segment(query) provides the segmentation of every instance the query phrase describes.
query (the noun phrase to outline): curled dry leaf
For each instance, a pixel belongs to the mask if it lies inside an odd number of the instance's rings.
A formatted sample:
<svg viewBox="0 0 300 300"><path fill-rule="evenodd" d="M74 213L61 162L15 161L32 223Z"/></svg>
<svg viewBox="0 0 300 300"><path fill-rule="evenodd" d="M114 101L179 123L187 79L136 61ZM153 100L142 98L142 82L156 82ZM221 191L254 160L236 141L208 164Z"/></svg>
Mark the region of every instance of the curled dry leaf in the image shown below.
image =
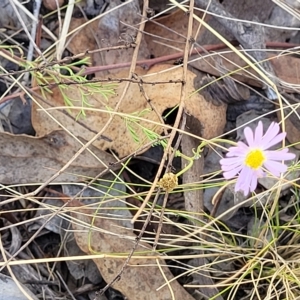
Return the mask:
<svg viewBox="0 0 300 300"><path fill-rule="evenodd" d="M39 138L32 137L24 135L14 135L6 133L0 133L0 183L5 184L36 183L43 183L63 167L76 153L81 147L80 143L63 131L56 131ZM88 147L96 157L86 150L77 158L69 168L55 179L55 182L67 181L68 182L74 182L83 181L85 176L94 177L106 168L101 162L108 164L116 160L109 154L94 147ZM81 139L82 143L85 140Z"/></svg>
<svg viewBox="0 0 300 300"><path fill-rule="evenodd" d="M169 70L170 65L157 65L150 69L147 75L140 78L144 81L143 88L144 94L137 83L131 83L128 91L120 106L119 110L110 124L102 134L109 139L96 141L93 145L103 150L112 149L122 157L140 151L141 147L150 142L145 130L161 134L164 126L161 117L166 109L175 107L180 103L181 83L173 83L182 79L182 69L178 67ZM79 110L70 108L68 112L60 108L48 111L52 116L75 135L90 139L105 126L111 114L114 114L114 108L120 99L125 83L118 84L115 96L109 97L108 101L98 94L89 94L88 101L93 110L86 110L86 117L74 122ZM226 121L226 105L216 106L206 100L198 93L194 93L195 89L193 83L196 76L193 72L188 71L186 80L187 94L185 105L187 113L194 116L199 135L207 139L214 137L221 133ZM38 110L37 104L33 104L32 117L33 125L38 135L44 135L60 127L42 110ZM58 87L52 89L53 94L46 94L46 101L36 100L46 109L52 107L60 107L65 105ZM77 100L81 99L80 86L72 85L63 91L71 99ZM119 78L126 77L127 73L123 71L119 73ZM138 141L134 141L133 130ZM144 82L154 83L148 85ZM149 102L154 109L152 111ZM134 119L136 117L143 119Z"/></svg>
<svg viewBox="0 0 300 300"><path fill-rule="evenodd" d="M200 81L201 89L201 93L205 98L206 100L211 101L216 105L219 105L223 103L234 103L243 100L249 99L250 95L250 90L246 87L237 83L229 76L227 76L222 79L217 79L208 75L207 75Z"/></svg>
<svg viewBox="0 0 300 300"><path fill-rule="evenodd" d="M127 255L123 253L129 253L133 247L136 241L136 237L130 229L119 226L118 222L109 218L95 218L94 226L95 230L91 230L90 237L89 232L83 224L87 224L89 228L92 223L92 218L84 208L79 208L76 213L72 213L74 218L73 227L76 240L81 250L88 254L100 254L98 258L93 259L105 281L110 283L117 276L126 260ZM135 255L144 256L144 258L131 258L120 278L114 283L113 287L121 292L127 299L134 300L168 300L173 299L170 289L167 285L158 290L156 290L165 284L167 279L174 294L175 299L193 300L194 298L176 281L168 268L165 261L161 259L157 260L155 258L161 254L152 251L152 248L147 244L140 242L135 251ZM72 202L71 205L78 206L78 202ZM119 254L118 257L108 257L114 254ZM102 253L105 257L99 257ZM160 263L161 269L157 265ZM89 212L93 214L94 210Z"/></svg>

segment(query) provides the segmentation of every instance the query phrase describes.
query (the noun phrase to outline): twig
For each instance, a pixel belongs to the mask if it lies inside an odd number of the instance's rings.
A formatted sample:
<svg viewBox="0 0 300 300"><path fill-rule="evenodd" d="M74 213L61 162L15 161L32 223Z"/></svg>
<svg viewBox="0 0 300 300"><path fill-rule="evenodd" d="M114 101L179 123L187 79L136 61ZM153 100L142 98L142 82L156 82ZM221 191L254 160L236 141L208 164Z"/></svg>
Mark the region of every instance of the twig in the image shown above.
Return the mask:
<svg viewBox="0 0 300 300"><path fill-rule="evenodd" d="M129 78L131 79L136 67L137 59L142 39L142 30L143 32L145 26L145 22L141 22L139 30L136 39L136 47L134 50L132 61L129 72ZM139 243L139 242L138 238L135 244L121 268L118 273L113 280L106 285L102 291L103 292L107 289L115 282L118 280L124 271L132 256ZM119 108L121 103L125 97L131 82L127 82L123 92L118 103L115 108L116 112ZM147 9L149 4L148 0L144 0L143 11L144 18L147 14ZM144 225L144 230L146 229L147 223L149 223L151 214L149 214L147 219ZM112 120L114 115L112 114L107 124L111 123ZM143 233L143 229L140 234L141 237ZM106 129L107 125L105 128Z"/></svg>
<svg viewBox="0 0 300 300"><path fill-rule="evenodd" d="M163 226L163 218L165 209L167 205L167 202L169 198L169 194L167 193L165 193L162 206L161 208L160 215L159 223L157 228L155 240L153 245L153 249L155 250L157 246L159 239L160 234ZM168 172L171 170L172 166L172 162L175 156L176 152L179 148L181 143L183 133L179 131L179 135L173 148L173 150L169 157L168 162L166 167L166 171ZM180 126L180 129L183 131L185 127L186 123L186 121L185 114L183 114Z"/></svg>
<svg viewBox="0 0 300 300"><path fill-rule="evenodd" d="M83 53L72 56L65 57L60 60L52 61L37 67L25 70L9 72L9 74L0 74L0 78L9 75L15 75L30 71L41 71L48 67L53 65L60 64L69 63L77 59L79 59L89 54L99 52L103 52L122 49L134 48L137 44L130 44L128 45L123 45L103 48L95 50L89 50ZM79 68L74 66L71 68L78 71L82 76L87 75L93 74L97 72L109 70L125 68L130 66L132 62L127 62L125 63L121 63L110 65ZM183 57L183 52L180 52L151 59L137 61L136 65L138 65L147 69L151 67L156 64L161 63L172 60L176 60ZM228 47L222 43L221 44L211 45L205 45L201 47L195 47L191 53L193 55L205 52L221 50ZM269 48L277 48L288 49L299 48L300 46L299 44L293 44L281 42L269 42L265 44ZM4 49L0 49L0 56L3 56L9 60L14 60L18 62L24 62L22 59L16 56L12 56L10 52ZM238 43L235 41L230 42L237 47Z"/></svg>
<svg viewBox="0 0 300 300"><path fill-rule="evenodd" d="M145 60L137 61L137 65L145 69L150 69L153 65L164 62L178 59L182 57L184 53L182 52L172 54L159 57ZM84 75L94 74L96 72L115 69L124 68L130 66L130 62L125 62L127 63L122 63L111 65L101 66L85 67L82 72L81 74ZM202 53L205 51L214 51L219 50L224 48L224 44L218 44L216 45L206 45L202 47L198 47L193 50L192 54L195 54ZM235 44L234 41L233 44Z"/></svg>
<svg viewBox="0 0 300 300"><path fill-rule="evenodd" d="M73 300L77 300L76 299L66 283L58 271L56 271L56 273L63 285L66 290L70 296Z"/></svg>
<svg viewBox="0 0 300 300"><path fill-rule="evenodd" d="M157 110L155 106L153 106L151 100L148 96L143 86L143 85L145 82L139 77L135 74L134 73L133 77L137 82L140 88L140 90L147 103L150 107L156 114L158 118L158 119L163 125L164 121L161 115ZM165 128L163 128L164 134L165 136L168 135L167 129ZM176 81L176 83L183 83L180 81ZM155 82L154 84L156 84ZM150 82L149 83L150 85Z"/></svg>
<svg viewBox="0 0 300 300"><path fill-rule="evenodd" d="M128 45L123 45L108 47L103 48L94 50L88 50L82 53L77 54L72 56L67 56L61 59L62 60L47 61L49 62L44 61L43 64L38 65L37 67L29 68L25 70L21 70L17 71L9 72L9 74L0 74L0 78L9 75L16 75L21 74L25 72L29 72L38 71L40 72L49 67L59 64L59 65L66 64L73 62L73 61L84 57L90 54L96 53L99 52L106 52L115 50L124 49L135 48L136 44L126 44ZM23 59L13 54L5 49L0 49L0 56L2 56L8 60L13 62L17 64L20 63L20 64L25 63ZM80 72L81 68L80 68L73 66L72 67L75 71Z"/></svg>
<svg viewBox="0 0 300 300"><path fill-rule="evenodd" d="M0 74L0 77L11 75L15 75L30 71L41 71L49 66L66 63L82 57L88 54L100 51L108 51L126 48L131 47L135 47L135 44L129 44L131 45L126 45L111 47L104 48L96 50L84 52L71 57L66 57L58 61L53 61L46 65L43 65L38 67L25 70L9 72L8 74ZM149 68L155 64L165 62L171 60L175 60L182 57L183 53L179 52L174 54L164 56L152 59L137 61L136 65L143 66ZM109 65L103 66L87 67L81 72L79 67L77 70L82 76L92 74L96 72L115 69L130 67L130 63L121 63L119 64ZM218 44L216 45L205 45L200 48L194 48L191 54L201 53L205 51L215 51L220 50L226 48L226 44ZM287 49L298 48L300 45L280 42L266 42L267 47L272 48L280 48ZM4 49L0 49L0 56L13 59L20 62L24 61L20 58L16 56L12 58L11 53ZM0 104L15 98L24 96L24 92L19 92L7 96L2 98ZM41 87L36 86L31 88L32 91L37 90ZM56 85L56 84L47 87L50 89ZM132 78L130 79L122 79L123 81L128 80L133 80ZM107 81L115 79L108 78ZM234 42L231 43L235 44Z"/></svg>

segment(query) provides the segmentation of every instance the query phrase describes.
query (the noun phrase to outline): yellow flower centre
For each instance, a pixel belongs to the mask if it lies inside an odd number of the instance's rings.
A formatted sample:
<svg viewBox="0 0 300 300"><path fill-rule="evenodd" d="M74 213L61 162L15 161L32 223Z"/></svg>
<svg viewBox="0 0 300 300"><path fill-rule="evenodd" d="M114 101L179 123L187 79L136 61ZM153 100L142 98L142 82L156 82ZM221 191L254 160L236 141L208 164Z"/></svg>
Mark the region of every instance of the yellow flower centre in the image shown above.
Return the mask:
<svg viewBox="0 0 300 300"><path fill-rule="evenodd" d="M252 149L247 155L245 159L245 165L253 169L257 169L263 165L263 163L266 159L266 158L262 150L258 149Z"/></svg>

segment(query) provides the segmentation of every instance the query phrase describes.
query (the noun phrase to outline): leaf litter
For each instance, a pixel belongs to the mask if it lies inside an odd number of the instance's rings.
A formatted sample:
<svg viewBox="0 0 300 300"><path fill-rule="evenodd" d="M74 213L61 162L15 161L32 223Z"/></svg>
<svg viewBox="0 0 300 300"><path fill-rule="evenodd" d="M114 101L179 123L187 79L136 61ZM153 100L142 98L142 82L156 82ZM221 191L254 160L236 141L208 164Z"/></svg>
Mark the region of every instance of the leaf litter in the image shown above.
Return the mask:
<svg viewBox="0 0 300 300"><path fill-rule="evenodd" d="M252 127L260 119L265 125L272 120L282 121L287 132L287 143L299 143L298 113L290 106L283 112L274 113L276 102L265 110L264 82L234 53L194 54L195 60L183 79L181 68L166 64L155 66L149 70L138 68L118 111L113 110L121 97L129 71L120 70L97 72L94 80L101 87L101 80L109 79L116 82L115 95L106 97L89 91L84 85L56 81L50 81L48 91L34 80L32 88L39 88L39 92L32 93L32 122L37 137L1 132L1 164L0 181L2 188L4 226L2 239L12 235L20 246L31 240L41 244L43 237L55 248L56 242L51 243L51 238L63 241L62 248L52 253L43 246L39 251L30 245L31 256L16 252L15 245L5 244L17 260L50 256L45 265L39 264L43 275L29 278L16 277L40 297L42 290L27 280L43 280L52 276L58 281L75 289L62 291L48 285L46 293L54 297L79 295L86 279L92 283L91 289L80 294L93 299L99 297L92 291L104 289L107 299L124 296L131 300L136 299L201 299L213 294L216 299L236 299L235 290L243 299L250 299L256 292L249 281L242 286L237 279L243 274L243 261L236 257L246 249L253 255L272 240L272 232L266 227L275 210L274 203L278 200L279 217L292 223L291 213L297 215L298 198L296 184L298 173L297 168L288 174L288 183L276 191L273 187L277 180L273 178L262 178L252 198L246 198L233 191L233 184L226 188L210 185L206 162L218 150L211 163L216 166L228 147L224 141L216 150L210 144L183 178L183 186L196 185L197 193L187 190L182 193L185 203L175 204L179 208L174 214L174 208L167 206L163 222L170 226L169 239L162 230L160 252L152 248L153 240L145 235L137 239L136 230L131 223L130 203L126 199L129 192L136 201L134 213L140 205L139 192L144 196L155 176L156 167L143 178L133 172L144 162L136 160L128 167L132 172L121 180L127 182L126 191L123 185L98 192L96 177L124 157L141 155L161 138L166 138L173 124L168 113L180 104L181 82L185 82L188 95L185 99L186 126L182 130L194 136L194 140L183 139L183 143L197 147L201 139L209 140L235 129L225 137L232 141L244 138L240 132L248 119ZM92 59L92 66L120 64L131 61L133 50L130 45L135 42L136 30L141 19L138 1L131 1L118 8L122 1L111 1L106 8L101 2L97 8L89 9L91 2L87 1L78 11L86 9L88 17L104 8L113 11L87 25L73 34L67 42L65 55L86 55ZM146 34L142 42L138 60L159 56L184 50L188 16L178 10L161 18L147 19ZM274 69L285 105L291 103L297 108L298 79L297 74L298 57L289 55L280 55L274 50L268 54L270 70ZM278 18L284 16L279 6L269 5L270 19L260 5L240 0L237 5L224 1L225 11L243 19L252 20L254 9L258 9L258 21L278 25ZM34 202L32 198L9 202L10 198L18 192L8 186L15 185L25 194L26 186L42 184L63 168L75 154L79 157L51 183L52 193L38 194ZM44 270L62 253L67 257L98 254L97 259L67 262L67 269L60 268L62 276L70 272L72 278L68 280ZM215 37L207 29L201 28L194 22L192 35L197 43L205 38L205 44L214 43ZM283 230L279 236L278 255L284 256L289 237L296 246L299 236ZM112 113L115 117L100 138L78 156L78 150L104 128ZM214 249L216 245L228 249L228 256L214 258L213 251L195 251L200 247ZM213 16L207 16L207 20L230 41L237 31L226 33ZM22 27L16 14L7 13L13 20L2 19L5 30L11 30L9 26ZM12 226L26 232L19 222L37 220L28 227L29 237L7 229ZM226 230L209 221L203 210L222 220ZM268 291L264 287L264 278L254 270L252 274L262 283L259 297L265 297ZM287 35L274 34L277 30L269 28L263 37L277 36L277 42ZM179 258L194 254L207 255L206 261ZM76 19L74 15L69 31L85 23L84 18ZM199 289L206 275L215 288ZM60 206L54 198L64 199L69 208L62 212ZM290 284L287 290L293 299L300 292ZM114 47L127 46L106 52L92 52L99 48ZM152 212L153 224L160 218L159 209ZM81 101L72 103L77 107L66 106L65 98ZM96 208L83 200L90 197L95 199ZM282 43L266 43L271 47L283 47ZM13 128L7 125L10 114L6 112L5 129ZM181 150L193 156L193 151L182 146ZM188 271L189 277L177 272L180 268ZM277 294L276 285L270 288L269 294ZM46 222L48 216L54 214L59 217ZM299 44L294 31L289 37ZM84 92L88 95L88 103L82 102ZM231 283L229 290L225 291L222 284ZM43 228L42 234L35 236L38 227ZM85 117L78 117L79 110L85 111ZM220 239L232 240L220 246ZM156 233L160 224L156 224L152 229ZM236 107L228 117L229 107ZM167 260L174 252L176 259ZM251 5L249 9L239 9L243 6ZM25 269L21 265L16 274ZM248 41L240 39L241 46ZM35 214L34 209L45 213ZM64 95L59 87L64 85ZM181 164L183 169L186 163L184 159ZM54 24L59 27L60 23L55 20ZM233 248L243 245L238 251ZM127 260L131 250L133 256ZM223 258L231 262L224 264ZM195 1L201 7L202 1ZM268 215L264 208L271 210ZM203 16L198 10L196 15ZM177 166L176 173L182 168ZM147 214L140 218L147 219ZM108 152L117 154L118 158Z"/></svg>
<svg viewBox="0 0 300 300"><path fill-rule="evenodd" d="M167 65L162 65L151 68L149 73L139 79L147 83L143 85L142 92L139 85L132 83L111 124L103 133L109 141L102 139L92 144L102 150L110 149L118 153L119 157L123 157L139 151L140 148L151 141L146 133L151 131L158 134L162 133L165 125L162 121L163 112L169 109L176 107L179 103L181 73L181 69L177 68L168 70L171 66ZM64 101L58 88L53 89L51 94L46 95L47 104L41 100L38 106L33 103L32 110L32 122L37 135L42 136L56 130L61 126L68 128L73 134L90 139L93 137L99 128L103 128L117 103L126 83L119 83L114 96L110 96L108 100L104 99L100 94L94 94L89 97L89 104L91 108L86 111L86 119L80 119L80 123L73 120L78 115L78 109L69 108L70 114L73 118L66 117L64 111L58 108L64 106ZM207 102L199 93L195 93L186 100L186 108L188 113L195 116L201 124L207 124L203 128L202 135L209 139L221 133L225 125L225 104L217 107ZM65 92L67 96L73 99L77 99L81 96L78 86L71 85ZM195 76L193 72L188 72L187 83L189 95L193 93L195 89L193 83ZM52 117L49 117L45 111L50 108L54 108L54 110L48 111ZM119 75L120 80L126 76L124 71ZM161 82L161 84L155 84L155 89L151 84L155 82ZM134 143L133 131L138 140ZM53 117L62 125L59 125L53 121ZM211 126L210 119L214 119L215 123ZM171 77L174 83L169 83ZM45 109L41 111L40 104ZM206 113L201 113L205 107Z"/></svg>

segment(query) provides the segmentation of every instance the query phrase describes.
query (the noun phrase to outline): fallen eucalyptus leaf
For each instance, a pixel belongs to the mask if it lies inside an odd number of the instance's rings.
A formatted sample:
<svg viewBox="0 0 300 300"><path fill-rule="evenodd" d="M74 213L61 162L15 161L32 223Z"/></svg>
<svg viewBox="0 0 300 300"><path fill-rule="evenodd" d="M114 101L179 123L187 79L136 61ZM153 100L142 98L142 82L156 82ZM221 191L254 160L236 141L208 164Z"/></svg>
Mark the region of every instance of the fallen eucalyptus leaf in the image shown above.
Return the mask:
<svg viewBox="0 0 300 300"><path fill-rule="evenodd" d="M98 180L96 184L86 189L82 192L82 186L78 185L70 184L62 186L63 193L71 197L80 194L81 203L88 205L94 204L93 207L97 209L97 216L104 218L114 218L119 226L124 226L133 230L133 226L130 221L132 216L128 209L125 201L121 201L116 197L122 197L126 191L126 187L122 182L115 180L114 184L111 184L114 180L113 176L107 176L102 180ZM65 261L72 276L77 279L86 277L95 284L99 283L100 278L98 269L92 260L78 260L76 261ZM81 249L78 246L75 240L73 232L66 231L62 230L60 233L62 240L67 240L64 246L64 250L67 256L78 256L83 254ZM67 237L63 237L66 233Z"/></svg>
<svg viewBox="0 0 300 300"><path fill-rule="evenodd" d="M132 230L118 225L116 221L108 218L96 218L92 223L93 210L88 211L81 207L71 214L76 221L73 222L74 235L81 250L88 254L96 253L103 254L106 256L93 259L106 282L112 282L121 270L126 260L128 254L131 250L136 242L136 237ZM133 255L141 255L145 258L131 258L120 278L114 283L113 287L119 291L126 297L131 300L168 300L172 299L171 288L175 298L189 300L195 299L175 280L171 280L174 278L164 260L156 260L154 256L159 256L159 253L153 252L151 247L148 244L140 242ZM70 205L75 206L81 205L77 201L73 201ZM158 290L156 290L166 283L166 279L170 283ZM86 226L83 226L84 223L90 226L91 230L86 230ZM113 254L119 254L119 257L112 257ZM157 265L160 264L161 270ZM120 256L123 252L123 257Z"/></svg>
<svg viewBox="0 0 300 300"><path fill-rule="evenodd" d="M78 150L82 147L80 143L63 131L55 131L38 138L25 135L14 135L7 133L0 132L0 183L5 184L36 183L43 183L57 172L75 155ZM95 177L106 168L101 162L108 164L116 161L113 156L92 146L88 148L97 156L95 158L87 149L73 162L69 168L55 179L54 182L76 182L85 180L88 177Z"/></svg>
<svg viewBox="0 0 300 300"><path fill-rule="evenodd" d="M131 83L129 89L118 110L123 115L115 115L112 122L102 134L109 138L96 141L93 145L103 150L111 149L118 153L119 157L123 157L140 150L142 146L150 142L147 133L151 132L162 133L164 125L161 118L166 109L174 108L180 103L182 72L181 68L170 69L170 65L156 65L148 72L147 76L141 76L142 81L152 83L150 84L143 83L144 94L137 83ZM126 83L122 82L118 86L115 96L110 96L107 101L99 94L89 94L89 104L94 110L86 110L86 118L74 121L79 111L70 107L69 112L71 116L61 109L49 110L48 112L65 127L69 129L75 136L80 136L86 139L91 139L100 129L104 128L118 101ZM217 136L222 133L226 122L226 105L216 106L206 100L199 93L195 93L194 79L197 75L188 70L186 80L187 96L185 100L185 108L187 113L192 116L195 121L192 125L203 138L209 139ZM47 114L33 103L32 118L33 125L38 135L44 135L59 128L58 124L51 119ZM52 94L47 94L47 101L36 100L46 109L52 107L60 107L65 105L63 98L58 88L52 88ZM80 86L72 85L65 90L65 94L71 99L81 99ZM128 76L127 72L121 71L118 77L123 78ZM140 117L144 120L137 120L132 117ZM152 121L159 123L157 124L149 123Z"/></svg>
<svg viewBox="0 0 300 300"><path fill-rule="evenodd" d="M179 9L175 9L171 14L159 16L155 18L155 22L147 22L145 26L145 30L148 34L145 34L145 39L147 43L150 53L155 57L160 57L166 55L170 55L176 53L180 51L184 51L186 40L186 35L188 20L189 16ZM206 30L203 26L199 29L198 23L194 18L191 35L194 37L202 34ZM202 18L204 14L200 11L196 10L193 13ZM152 0L151 2L151 9L153 7ZM167 40L167 46L166 46L166 38ZM161 3L161 1L156 1Z"/></svg>

